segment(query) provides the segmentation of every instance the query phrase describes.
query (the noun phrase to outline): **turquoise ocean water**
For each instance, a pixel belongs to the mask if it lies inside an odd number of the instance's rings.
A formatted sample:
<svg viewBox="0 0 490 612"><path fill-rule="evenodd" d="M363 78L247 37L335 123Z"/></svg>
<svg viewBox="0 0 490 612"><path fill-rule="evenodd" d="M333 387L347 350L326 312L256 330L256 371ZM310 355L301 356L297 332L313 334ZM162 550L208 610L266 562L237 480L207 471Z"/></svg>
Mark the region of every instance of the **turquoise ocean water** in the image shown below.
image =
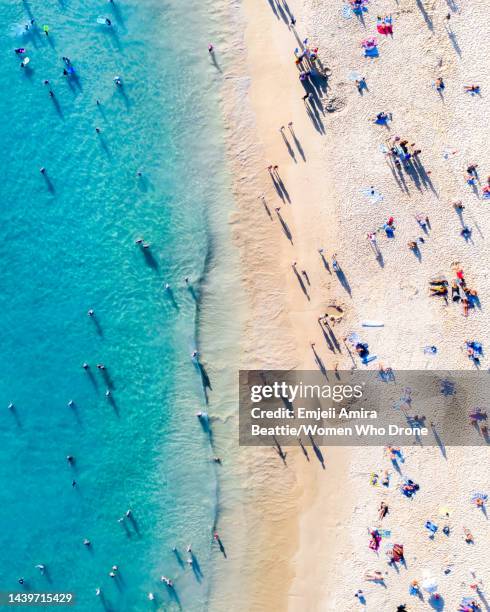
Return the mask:
<svg viewBox="0 0 490 612"><path fill-rule="evenodd" d="M218 75L206 51L210 27L206 3L188 3L177 0L51 0L0 0L1 152L0 177L0 333L2 339L0 397L0 589L75 591L80 610L204 609L216 550L212 543L218 488L212 449L194 413L205 408L200 375L190 357L197 343L197 299L212 258L210 219L227 195L223 173L223 144L216 92ZM12 49L25 46L30 63L24 70ZM140 236L151 243L151 256L145 256L133 241ZM62 56L70 57L77 76L64 77ZM175 580L175 594L165 589L158 578L163 574ZM195 554L194 572L186 563L189 542ZM33 17L38 28L23 34L23 25ZM96 24L99 16L111 18L113 28ZM117 580L107 576L114 563L120 568ZM134 520L117 521L131 507ZM121 91L112 82L117 74L124 80ZM46 564L46 577L35 570L35 564ZM182 554L182 567L171 548L175 545ZM105 397L107 386L112 388L113 404ZM95 365L106 365L107 380ZM103 599L95 597L95 587L102 587ZM66 455L75 456L75 466L68 465ZM156 593L156 603L147 599L149 591ZM96 313L95 321L86 315L91 307ZM44 24L50 26L49 37L41 31ZM183 282L189 276L194 293ZM82 367L83 361L90 364L89 374Z"/></svg>

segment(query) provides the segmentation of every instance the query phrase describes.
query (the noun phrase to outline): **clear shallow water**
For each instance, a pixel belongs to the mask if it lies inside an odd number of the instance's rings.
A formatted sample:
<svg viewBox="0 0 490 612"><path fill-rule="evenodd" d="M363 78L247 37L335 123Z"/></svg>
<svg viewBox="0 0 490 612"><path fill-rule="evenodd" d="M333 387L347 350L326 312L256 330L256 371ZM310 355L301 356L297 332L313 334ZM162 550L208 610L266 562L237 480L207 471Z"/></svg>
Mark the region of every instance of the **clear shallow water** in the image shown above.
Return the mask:
<svg viewBox="0 0 490 612"><path fill-rule="evenodd" d="M220 169L223 153L215 92L218 75L207 58L206 5L148 0L52 2L0 0L1 29L0 50L2 157L0 167L0 279L0 333L2 337L0 403L0 590L17 589L17 578L24 577L30 590L75 590L80 609L153 610L146 593L154 591L161 609L183 608L194 610L205 608L214 549L210 540L216 512L216 474L209 443L194 414L205 406L200 378L189 356L196 343L196 301L182 279L188 275L196 291L210 261L209 215L227 195ZM190 541L203 576L178 564L171 547L178 546L184 560ZM50 28L49 38L39 31L25 37L21 32L30 15ZM106 364L115 406L104 397L107 384L95 364ZM151 243L152 260L148 262L133 241L140 236ZM13 49L26 46L30 69L21 70ZM162 588L159 576L164 574L176 580L176 598ZM66 80L62 55L70 58L79 78ZM114 22L113 32L95 22L100 14ZM130 507L136 523L116 521ZM113 563L120 567L120 580L107 577ZM42 80L49 79L56 98L51 101ZM42 577L33 566L46 563L49 577ZM118 91L111 79L120 74L125 88ZM85 314L90 307L96 311L97 325ZM104 602L95 597L95 587L103 588ZM162 289L167 281L173 288L172 297ZM65 461L68 454L77 459L73 468ZM91 366L89 376L80 365L86 360ZM93 542L90 550L81 544L85 537ZM45 165L48 181L38 172ZM6 409L12 401L16 411Z"/></svg>

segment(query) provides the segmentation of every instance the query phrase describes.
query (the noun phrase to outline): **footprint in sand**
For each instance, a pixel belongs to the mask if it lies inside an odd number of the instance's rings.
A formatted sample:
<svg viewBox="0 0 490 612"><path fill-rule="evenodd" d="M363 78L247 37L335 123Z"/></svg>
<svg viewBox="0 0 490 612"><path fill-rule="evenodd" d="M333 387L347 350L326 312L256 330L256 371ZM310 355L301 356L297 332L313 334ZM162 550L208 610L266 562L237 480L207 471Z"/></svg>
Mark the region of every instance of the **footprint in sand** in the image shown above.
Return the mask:
<svg viewBox="0 0 490 612"><path fill-rule="evenodd" d="M419 290L414 286L407 282L403 281L401 281L399 285L400 289L402 289L409 297L415 297L419 292Z"/></svg>
<svg viewBox="0 0 490 612"><path fill-rule="evenodd" d="M345 108L347 104L346 100L343 98L338 96L334 96L324 102L324 110L329 113L339 112Z"/></svg>

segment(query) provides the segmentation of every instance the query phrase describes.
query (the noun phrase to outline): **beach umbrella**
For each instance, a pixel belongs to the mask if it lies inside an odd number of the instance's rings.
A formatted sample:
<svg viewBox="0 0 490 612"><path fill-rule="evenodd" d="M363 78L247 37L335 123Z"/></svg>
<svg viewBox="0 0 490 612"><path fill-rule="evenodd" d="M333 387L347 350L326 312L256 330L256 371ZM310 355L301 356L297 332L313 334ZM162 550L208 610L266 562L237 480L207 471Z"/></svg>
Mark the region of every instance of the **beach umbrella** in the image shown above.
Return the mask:
<svg viewBox="0 0 490 612"><path fill-rule="evenodd" d="M437 592L437 587L438 587L437 583L433 577L429 577L425 579L424 579L421 584L422 588L427 592L432 594Z"/></svg>

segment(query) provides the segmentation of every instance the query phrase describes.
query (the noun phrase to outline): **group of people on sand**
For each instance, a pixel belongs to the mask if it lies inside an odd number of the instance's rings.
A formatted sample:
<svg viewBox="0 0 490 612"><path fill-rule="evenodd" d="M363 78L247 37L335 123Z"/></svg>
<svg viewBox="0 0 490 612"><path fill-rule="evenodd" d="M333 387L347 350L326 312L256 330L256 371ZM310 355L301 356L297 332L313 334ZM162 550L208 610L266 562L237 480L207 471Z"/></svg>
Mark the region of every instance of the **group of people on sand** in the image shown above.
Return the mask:
<svg viewBox="0 0 490 612"><path fill-rule="evenodd" d="M408 594L420 598L424 589L429 595L429 602L434 606L443 599L437 591L437 585L433 578L422 580L412 579L408 586ZM368 548L376 553L380 550L384 539L390 539L392 535L391 530L386 530L380 526L368 529L369 535ZM385 545L388 566L394 566L399 563L405 565L405 552L403 544L397 543L390 543ZM366 581L381 584L387 587L388 572L378 570L365 570L364 577ZM405 462L405 458L400 448L387 445L385 452L393 464L397 464L397 471L401 472L399 464ZM404 477L400 489L401 493L408 498L412 498L420 489L419 485L409 478ZM439 511L444 520L441 531L448 538L453 530L450 520L452 512L449 508L441 507ZM478 491L471 495L470 502L477 508L484 512L489 496L484 492ZM462 612L482 610L480 604L472 597L464 597L458 610ZM476 578L475 570L470 570L472 580L469 587L475 591L480 597L484 597L482 580ZM378 519L381 523L392 509L384 499L380 503L378 509ZM433 541L440 526L430 519L425 522L424 527L429 532L429 538ZM475 409L469 414L474 423L486 420L486 412L480 409ZM463 526L463 539L468 544L474 544L474 538L471 532L467 527ZM367 602L367 597L363 590L358 590L353 594L364 606ZM371 474L370 483L374 486L378 486L378 474ZM389 490L390 484L390 478L386 477L380 483ZM400 604L397 609L409 610L405 604ZM451 568L445 568L444 573L449 573Z"/></svg>
<svg viewBox="0 0 490 612"><path fill-rule="evenodd" d="M452 267L454 277L450 282L444 277L435 278L429 282L429 296L443 296L447 301L450 293L452 303L461 304L465 317L473 309L479 307L478 291L468 286L465 273L458 261ZM403 169L408 173L416 170L429 183L431 172L422 169L420 159L423 150L412 140L396 135L389 138L381 148L387 159L401 173ZM423 589L429 594L429 603L438 610L443 599L433 581L413 579L408 584L408 594L421 599ZM447 511L443 516L442 524L432 516L419 526L427 532L429 538L433 539L441 534L448 538L454 530ZM394 237L396 229L395 217L390 215L382 226L366 234L366 238L378 258L380 253L376 235L382 230L389 239ZM408 248L416 253L432 230L429 216L424 212L417 212L415 219L423 235L408 242ZM406 500L413 500L423 495L420 485L413 478L403 475L397 490ZM397 540L385 547L388 565L392 567L405 563L405 545ZM368 548L377 553L381 549L384 539L391 537L391 532L378 526L368 529ZM372 357L368 345L355 334L343 340L349 342L362 363L367 364ZM386 469L382 472L371 474L370 481L373 486L381 485L384 498L390 490L392 479L390 471ZM486 410L474 409L469 412L470 423L481 431L483 436L488 434ZM309 79L311 66L303 64L311 59L304 50L295 49L295 62L301 72L300 78ZM464 347L469 357L477 366L483 354L483 346L479 341L467 340ZM400 448L388 446L386 450L389 458L397 472L401 474L401 465L406 460ZM393 35L392 16L377 16L376 28L379 34ZM458 608L459 612L474 612L482 609L475 597L465 597ZM366 570L364 577L366 581L385 584L388 574L380 570ZM378 507L378 521L384 525L393 509L389 501L382 499ZM387 126L394 119L390 111L380 111L373 118L374 125ZM468 164L466 171L466 182L473 186L479 183L477 164ZM359 15L367 11L369 0L349 0L350 10ZM484 510L487 502L487 495L481 491L473 495L471 501L477 508ZM354 72L350 80L354 81L360 93L367 89L366 78ZM439 76L432 85L442 95L446 87L443 77ZM366 194L373 203L383 200L382 196L372 187ZM373 36L363 40L363 47L369 51L377 46L377 41ZM468 544L475 542L469 527L463 526L463 541ZM366 606L368 595L360 589L353 594L360 604ZM479 85L464 85L464 91L472 95L479 94ZM269 166L268 170L273 180L279 179L277 166ZM482 595L482 582L474 580L470 587ZM464 225L460 235L467 240L471 237L471 230ZM460 200L452 204L459 215L465 207ZM380 376L392 376L392 369L380 367ZM396 612L407 612L409 608L406 603L399 603ZM482 192L490 197L490 175ZM412 420L422 424L426 417L417 415ZM425 347L432 354L437 354L437 346ZM295 262L293 267L298 277L306 271L297 271ZM320 248L324 266L329 264ZM318 48L314 46L314 61L318 56ZM340 271L336 257L334 271ZM303 100L308 102L310 94L306 93Z"/></svg>

